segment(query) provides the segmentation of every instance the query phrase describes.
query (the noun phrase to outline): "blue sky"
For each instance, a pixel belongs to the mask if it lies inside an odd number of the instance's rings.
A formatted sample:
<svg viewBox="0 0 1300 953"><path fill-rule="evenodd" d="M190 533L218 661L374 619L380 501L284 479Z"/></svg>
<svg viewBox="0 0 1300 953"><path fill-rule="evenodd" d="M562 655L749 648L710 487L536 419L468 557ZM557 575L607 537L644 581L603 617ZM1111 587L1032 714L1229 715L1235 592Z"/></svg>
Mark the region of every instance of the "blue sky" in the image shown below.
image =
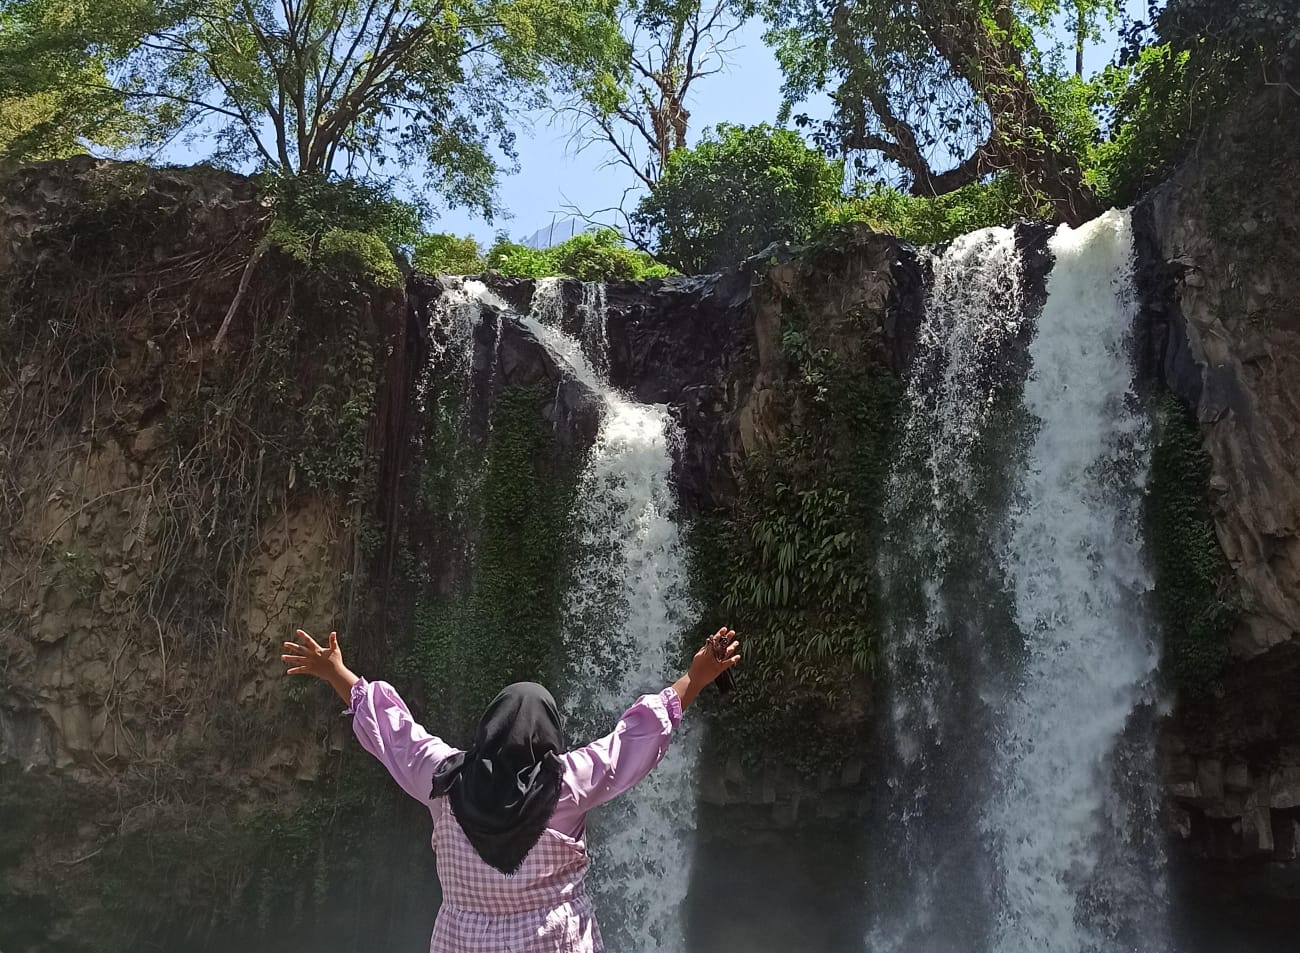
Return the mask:
<svg viewBox="0 0 1300 953"><path fill-rule="evenodd" d="M553 218L566 218L565 206L572 205L588 212L618 204L625 189L637 183L631 172L619 166L606 164L607 152L595 143L578 153L567 121L544 116L534 117L531 131L520 133L518 144L520 172L502 179L500 193L503 204L513 216L492 226L461 210L446 211L435 225L438 230L473 235L489 243L498 227L504 227L514 238L522 238L549 224ZM722 122L749 125L764 122L774 123L780 103L781 72L771 51L762 42L762 23L756 20L745 25L735 38L737 48L724 72L698 80L687 106L690 111L690 141L697 141L704 129Z"/></svg>

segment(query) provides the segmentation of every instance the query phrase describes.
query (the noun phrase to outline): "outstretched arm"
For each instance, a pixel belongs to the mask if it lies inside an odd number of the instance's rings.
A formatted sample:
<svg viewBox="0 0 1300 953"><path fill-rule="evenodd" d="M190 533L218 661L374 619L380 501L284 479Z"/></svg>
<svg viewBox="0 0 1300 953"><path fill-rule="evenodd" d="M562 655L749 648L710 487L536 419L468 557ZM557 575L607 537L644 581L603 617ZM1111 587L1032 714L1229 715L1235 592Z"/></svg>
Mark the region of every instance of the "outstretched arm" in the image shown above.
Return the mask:
<svg viewBox="0 0 1300 953"><path fill-rule="evenodd" d="M611 733L565 755L565 788L552 825L563 833L580 837L584 813L628 790L648 775L667 752L672 734L680 721L683 709L709 684L723 672L739 662L739 645L734 639L734 632L724 627L696 654L687 673L659 694L642 696L624 713ZM728 640L720 658L711 646L721 638Z"/></svg>
<svg viewBox="0 0 1300 953"><path fill-rule="evenodd" d="M282 643L286 653L281 656L287 667L286 675L306 674L317 677L331 685L345 704L350 704L351 687L360 679L344 665L335 631L329 634L327 647L322 647L304 629L295 631L299 641Z"/></svg>
<svg viewBox="0 0 1300 953"><path fill-rule="evenodd" d="M415 721L397 691L385 681L370 682L357 676L344 665L336 633L329 634L328 647L321 647L305 631L297 630L298 643L284 642L286 653L282 658L288 666L287 675L310 674L328 682L348 706L353 718L353 731L363 748L381 762L407 794L428 805L433 773L440 763L458 750L431 734Z"/></svg>

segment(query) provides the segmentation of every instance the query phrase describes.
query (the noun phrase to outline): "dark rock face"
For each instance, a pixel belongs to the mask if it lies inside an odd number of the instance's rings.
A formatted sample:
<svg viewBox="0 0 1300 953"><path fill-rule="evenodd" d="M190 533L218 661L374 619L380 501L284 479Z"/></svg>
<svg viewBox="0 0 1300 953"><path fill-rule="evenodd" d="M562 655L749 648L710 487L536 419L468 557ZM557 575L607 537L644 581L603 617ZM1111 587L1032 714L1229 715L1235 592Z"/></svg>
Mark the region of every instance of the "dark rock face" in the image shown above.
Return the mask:
<svg viewBox="0 0 1300 953"><path fill-rule="evenodd" d="M782 249L754 257L736 270L722 274L606 284L606 357L610 384L643 403L667 404L682 429L683 440L676 457L674 478L683 515L689 517L734 500L741 459L771 437L779 422L771 417L771 391L785 373L779 351L783 311L804 304L794 300L797 276L825 273L828 300L812 305L837 312L823 316L833 322L855 308L875 313L880 343L890 368L901 376L911 364L924 304L925 270L914 249L892 237L864 230L844 247L830 251ZM561 329L580 341L588 339L581 307L583 283L568 279L559 282ZM529 313L536 289L536 281L488 275L483 281L518 314ZM495 318L505 329L516 325L508 315ZM476 354L484 353L492 341L476 342ZM547 361L531 352L527 362ZM830 295L829 287L848 286ZM513 362L502 355L502 368ZM535 373L554 374L552 367Z"/></svg>
<svg viewBox="0 0 1300 953"><path fill-rule="evenodd" d="M755 330L749 307L754 275L745 269L727 274L640 284L625 282L608 286L609 319L607 327L610 382L645 403L670 404L685 435L676 463L675 478L683 511L688 515L734 496L738 448L737 416L750 387L746 386L754 368Z"/></svg>
<svg viewBox="0 0 1300 953"><path fill-rule="evenodd" d="M682 428L684 438L675 461L675 479L683 512L693 514L711 502L728 499L734 492L736 416L753 360L753 321L748 311L753 274L745 269L728 274L638 282L609 282L605 287L606 303L604 337L608 344L604 356L611 385L641 402L668 405ZM581 342L589 337L580 303L583 295L582 282L566 279L558 282L560 329ZM527 314L532 306L537 282L487 275L485 282L519 314ZM517 322L505 315L501 325L533 339ZM503 368L510 362L502 355Z"/></svg>
<svg viewBox="0 0 1300 953"><path fill-rule="evenodd" d="M1141 313L1139 363L1148 379L1161 383L1195 413L1212 463L1211 492L1217 535L1240 586L1244 615L1230 641L1232 659L1215 696L1181 703L1164 732L1164 772L1175 826L1181 835L1175 851L1183 877L1209 908L1225 916L1248 908L1259 923L1288 919L1279 901L1292 905L1300 893L1300 710L1296 703L1300 672L1300 412L1300 244L1300 110L1270 94L1243 106L1223 128L1209 136L1178 175L1142 201L1134 211Z"/></svg>

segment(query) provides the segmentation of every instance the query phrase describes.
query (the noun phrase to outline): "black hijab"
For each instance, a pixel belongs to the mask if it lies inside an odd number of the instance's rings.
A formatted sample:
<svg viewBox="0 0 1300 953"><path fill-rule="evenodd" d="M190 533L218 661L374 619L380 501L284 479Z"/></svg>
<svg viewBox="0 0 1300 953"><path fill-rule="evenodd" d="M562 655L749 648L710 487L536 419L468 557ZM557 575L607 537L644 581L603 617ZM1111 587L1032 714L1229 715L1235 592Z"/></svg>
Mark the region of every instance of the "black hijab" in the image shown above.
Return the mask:
<svg viewBox="0 0 1300 953"><path fill-rule="evenodd" d="M447 796L453 813L477 853L485 862L506 875L516 872L545 829L559 799L563 770L561 759L565 744L561 720L553 696L542 686L528 681L509 685L489 704L477 727L473 743L467 751L446 759L434 773L431 798Z"/></svg>

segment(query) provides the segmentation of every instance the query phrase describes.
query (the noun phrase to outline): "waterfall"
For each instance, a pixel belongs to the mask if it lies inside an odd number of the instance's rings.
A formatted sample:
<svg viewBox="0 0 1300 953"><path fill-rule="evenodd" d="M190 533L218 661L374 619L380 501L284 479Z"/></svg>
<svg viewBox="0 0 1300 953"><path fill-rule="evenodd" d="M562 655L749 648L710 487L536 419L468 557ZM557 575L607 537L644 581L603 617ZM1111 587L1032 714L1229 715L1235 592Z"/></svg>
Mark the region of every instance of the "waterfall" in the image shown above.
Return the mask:
<svg viewBox="0 0 1300 953"><path fill-rule="evenodd" d="M620 713L641 694L659 692L681 674L686 660L680 636L692 618L684 546L675 518L676 498L671 479L674 447L681 436L666 407L637 404L610 386L605 378L605 287L597 282L584 283L574 313L576 334L566 333L565 282L545 278L537 281L528 314L521 316L479 280L450 281L433 318L462 372L468 374L471 331L486 304L524 325L602 404L602 421L582 474L574 519L580 553L565 610L565 651L570 661L565 703L569 741L576 746L612 730ZM700 739L684 722L662 763L636 788L591 815L588 825L593 866L589 881L596 895L608 948L623 953L648 953L684 947L681 907L689 884L695 809L693 774Z"/></svg>
<svg viewBox="0 0 1300 953"><path fill-rule="evenodd" d="M966 237L936 257L924 331L909 388L910 418L890 486L882 574L894 716L889 727L898 765L891 778L885 878L897 877L899 888L880 892L868 948L926 953L1157 953L1167 948L1159 845L1155 829L1151 707L1157 652L1141 599L1150 586L1140 538L1140 505L1147 464L1147 415L1134 390L1130 350L1134 312L1132 235L1128 213L1112 212L1076 230L1061 228L1048 244L1055 260L1037 320L1020 293L1014 240L1001 229Z"/></svg>
<svg viewBox="0 0 1300 953"><path fill-rule="evenodd" d="M1021 381L1007 356L1024 330L1023 271L1013 229L993 227L963 236L928 259L932 280L906 396L908 412L887 488L879 574L888 617L883 645L891 691L888 745L893 749L881 850L891 861L876 878L872 949L904 952L917 948L948 953L969 953L971 925L979 922L989 903L987 865L978 828L978 797L987 769L980 756L988 729L979 691L989 664L986 633L999 624L988 608L986 593L1002 586L984 570L997 555L989 525L996 503L988 499L989 456L1005 459L989 425Z"/></svg>
<svg viewBox="0 0 1300 953"><path fill-rule="evenodd" d="M1128 215L1114 211L1075 231L1063 226L1049 244L1056 259L1030 357L1033 365L1023 400L1036 425L1017 501L1013 504L1004 566L1014 594L1016 624L1025 637L1026 659L1008 709L996 759L1000 788L985 817L1003 872L1003 902L995 933L998 953L1083 953L1129 949L1154 953L1163 945L1157 925L1163 918L1159 887L1137 872L1151 861L1128 853L1151 823L1118 799L1115 770L1126 726L1138 706L1149 699L1158 656L1139 599L1152 586L1140 540L1140 497L1147 471L1148 420L1133 391L1129 348L1135 305L1132 240Z"/></svg>
<svg viewBox="0 0 1300 953"><path fill-rule="evenodd" d="M585 283L578 313L581 340L561 332L562 296L558 281L540 281L526 324L603 402L602 423L580 480L577 520L581 553L566 610L566 647L573 666L566 707L574 716L569 735L582 731L593 737L611 730L619 713L641 693L660 691L678 675L684 662L680 636L690 616L684 548L674 516L676 501L671 479L673 443L680 436L665 407L637 404L611 388L597 369L604 366L605 288L597 283ZM683 726L662 763L637 788L594 814L589 822L593 885L606 916L601 921L609 948L624 953L642 953L683 947L680 908L688 886L694 813L694 787L691 775L698 752L697 737Z"/></svg>

